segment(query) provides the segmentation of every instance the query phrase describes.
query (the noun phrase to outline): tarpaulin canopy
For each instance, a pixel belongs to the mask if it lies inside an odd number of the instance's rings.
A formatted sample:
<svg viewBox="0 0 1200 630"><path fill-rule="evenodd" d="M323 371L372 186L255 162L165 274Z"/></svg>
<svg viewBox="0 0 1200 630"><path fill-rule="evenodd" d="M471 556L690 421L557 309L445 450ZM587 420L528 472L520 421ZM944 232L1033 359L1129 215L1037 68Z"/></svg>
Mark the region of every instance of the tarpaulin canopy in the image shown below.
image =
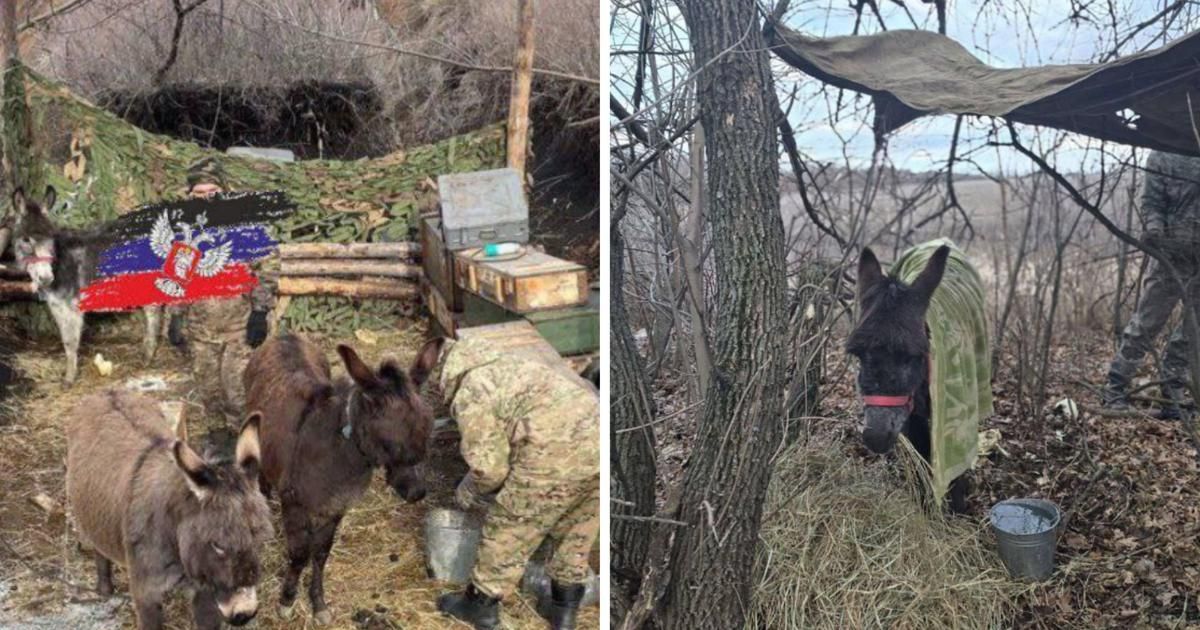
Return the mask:
<svg viewBox="0 0 1200 630"><path fill-rule="evenodd" d="M931 114L960 114L1002 117L1012 121L1062 129L1120 143L1200 156L1200 144L1193 123L1200 129L1200 32L1190 34L1159 48L1096 64L1051 65L1022 68L997 68L984 64L960 44L941 34L916 30L896 30L873 35L814 38L769 21L764 33L774 53L788 64L824 82L871 95L875 106L874 130L878 139L921 116Z"/></svg>

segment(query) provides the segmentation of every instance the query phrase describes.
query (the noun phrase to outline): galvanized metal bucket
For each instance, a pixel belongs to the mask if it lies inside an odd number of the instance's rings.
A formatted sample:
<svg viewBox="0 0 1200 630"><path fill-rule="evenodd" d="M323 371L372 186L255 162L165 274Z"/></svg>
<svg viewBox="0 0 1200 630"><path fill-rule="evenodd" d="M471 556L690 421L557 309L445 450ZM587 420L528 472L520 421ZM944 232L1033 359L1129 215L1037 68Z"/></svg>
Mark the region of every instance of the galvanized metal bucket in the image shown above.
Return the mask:
<svg viewBox="0 0 1200 630"><path fill-rule="evenodd" d="M464 512L450 509L433 509L427 515L425 521L425 533L427 566L430 577L438 580L456 583L468 583L475 563L481 536L481 525L478 519Z"/></svg>
<svg viewBox="0 0 1200 630"><path fill-rule="evenodd" d="M1052 502L1036 499L1023 498L1003 501L992 507L989 516L992 528L996 535L1001 558L1011 576L1018 579L1044 581L1050 577L1054 568L1054 555L1062 517L1060 509Z"/></svg>

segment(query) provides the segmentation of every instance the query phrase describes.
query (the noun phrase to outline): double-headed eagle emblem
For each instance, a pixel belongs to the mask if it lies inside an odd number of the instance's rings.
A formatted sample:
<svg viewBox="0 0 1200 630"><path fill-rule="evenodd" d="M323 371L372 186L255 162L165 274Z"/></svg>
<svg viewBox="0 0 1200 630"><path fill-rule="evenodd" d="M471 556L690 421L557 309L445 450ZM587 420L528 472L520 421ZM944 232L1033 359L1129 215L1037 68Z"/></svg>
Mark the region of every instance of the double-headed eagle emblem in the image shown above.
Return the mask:
<svg viewBox="0 0 1200 630"><path fill-rule="evenodd" d="M225 236L222 230L217 237L204 230L208 220L205 212L197 216L194 227L185 222L176 223L182 234L182 240L175 241L175 232L171 227L168 214L164 211L154 223L150 236L150 246L156 256L165 260L162 277L155 279L154 286L169 297L180 298L185 295L185 285L189 283L193 276L212 277L221 272L228 263L232 254L232 241L228 240L201 253L199 245L203 243L215 243L220 236Z"/></svg>

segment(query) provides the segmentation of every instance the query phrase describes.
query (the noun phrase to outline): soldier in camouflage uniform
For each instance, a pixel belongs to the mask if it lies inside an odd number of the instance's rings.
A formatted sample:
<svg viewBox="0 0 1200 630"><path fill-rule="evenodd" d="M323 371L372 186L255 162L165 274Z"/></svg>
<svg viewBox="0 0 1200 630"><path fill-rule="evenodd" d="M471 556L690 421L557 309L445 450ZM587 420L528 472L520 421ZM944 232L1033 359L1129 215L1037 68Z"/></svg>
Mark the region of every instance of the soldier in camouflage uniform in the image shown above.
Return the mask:
<svg viewBox="0 0 1200 630"><path fill-rule="evenodd" d="M241 377L251 353L266 337L269 331L268 315L273 305L274 291L263 275L261 266L255 266L259 282L249 294L235 298L203 300L172 313L171 334L173 343L186 342L190 351L193 376L207 412L211 415L224 415L230 427L236 429L244 415L244 394ZM193 198L208 198L228 189L223 168L215 158L204 158L190 166L187 177L187 194Z"/></svg>
<svg viewBox="0 0 1200 630"><path fill-rule="evenodd" d="M1123 332L1120 347L1111 365L1103 397L1104 406L1115 409L1129 408L1128 388L1140 364L1180 302L1200 313L1200 289L1197 274L1200 269L1200 159L1153 151L1148 160L1146 180L1142 194L1142 205L1145 224L1143 240L1166 253L1187 286L1181 286L1157 260L1151 261L1144 284L1144 290L1134 315ZM1170 336L1160 370L1163 396L1174 403L1160 412L1160 418L1174 419L1179 417L1188 378L1188 342L1183 327L1179 325Z"/></svg>
<svg viewBox="0 0 1200 630"><path fill-rule="evenodd" d="M462 455L471 468L456 490L456 500L465 510L490 505L471 582L465 592L445 594L438 599L438 609L484 630L497 627L501 600L515 592L527 562L547 536L558 545L546 569L552 581L550 594L538 603L538 611L556 629L571 629L589 577L589 554L599 533L599 398L584 380L555 370L539 360L512 353L502 355L490 348L492 342L483 338L449 342L444 352L440 382L445 399L460 427Z"/></svg>

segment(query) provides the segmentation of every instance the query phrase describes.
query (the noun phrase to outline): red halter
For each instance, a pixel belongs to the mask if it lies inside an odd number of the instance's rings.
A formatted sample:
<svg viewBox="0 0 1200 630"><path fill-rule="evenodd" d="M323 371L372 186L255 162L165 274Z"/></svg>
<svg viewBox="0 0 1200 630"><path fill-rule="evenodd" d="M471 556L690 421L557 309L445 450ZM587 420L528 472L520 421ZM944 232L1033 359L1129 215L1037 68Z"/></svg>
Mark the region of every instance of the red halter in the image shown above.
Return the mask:
<svg viewBox="0 0 1200 630"><path fill-rule="evenodd" d="M905 395L863 395L863 403L864 407L905 407L910 414L913 410L914 404L915 392ZM932 371L932 360L931 353L926 355L926 378L930 378Z"/></svg>
<svg viewBox="0 0 1200 630"><path fill-rule="evenodd" d="M23 266L28 266L29 264L46 263L52 264L56 258L52 256L30 256L28 257L23 257L19 260L19 264Z"/></svg>

